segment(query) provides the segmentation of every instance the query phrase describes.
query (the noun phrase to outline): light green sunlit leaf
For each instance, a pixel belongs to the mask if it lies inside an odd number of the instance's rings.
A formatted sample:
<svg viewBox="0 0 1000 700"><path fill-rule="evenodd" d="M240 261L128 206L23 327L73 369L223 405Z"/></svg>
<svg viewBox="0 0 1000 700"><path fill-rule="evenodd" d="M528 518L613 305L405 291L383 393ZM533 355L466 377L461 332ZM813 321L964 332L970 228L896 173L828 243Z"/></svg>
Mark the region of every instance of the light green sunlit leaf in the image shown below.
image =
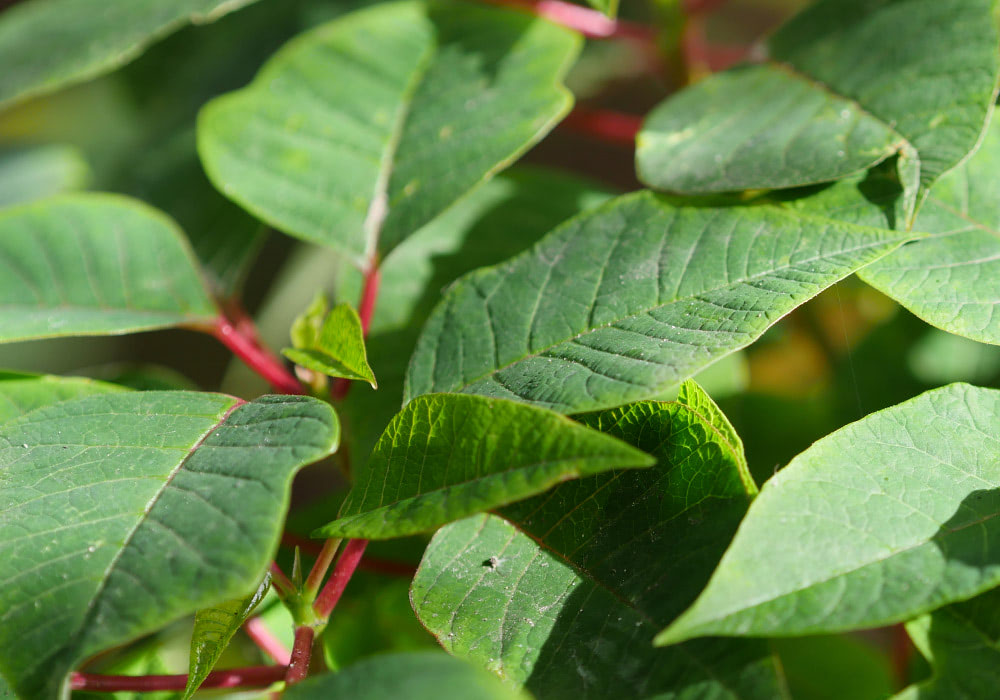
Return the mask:
<svg viewBox="0 0 1000 700"><path fill-rule="evenodd" d="M368 362L363 329L357 313L349 303L340 303L326 314L323 298L317 298L303 316L298 319L292 330L293 341L297 347L283 349L284 356L301 366L313 371L330 376L365 381L377 390L377 383L373 372Z"/></svg>
<svg viewBox="0 0 1000 700"><path fill-rule="evenodd" d="M210 102L199 117L199 150L209 176L223 193L278 229L295 236L342 250L364 265L377 253L383 256L485 179L509 164L546 133L568 110L573 99L560 82L578 52L580 40L574 33L524 13L445 0L390 2L349 14L293 40L268 63L249 87Z"/></svg>
<svg viewBox="0 0 1000 700"><path fill-rule="evenodd" d="M137 201L115 195L79 194L60 196L0 211L0 343L56 336L118 334L172 326L208 324L219 314L206 290L190 248L175 224L163 214Z"/></svg>
<svg viewBox="0 0 1000 700"><path fill-rule="evenodd" d="M965 599L1000 584L1000 531L995 517L1000 499L1000 441L996 429L1000 416L1000 392L956 383L866 417L815 443L765 484L704 592L695 603L657 638L664 645L706 635L795 636L883 626L911 618L954 601Z"/></svg>
<svg viewBox="0 0 1000 700"><path fill-rule="evenodd" d="M379 539L431 531L445 523L533 496L563 481L609 470L651 466L654 459L629 445L549 411L510 401L457 394L427 395L409 403L387 427L341 509L339 519L319 529L313 536Z"/></svg>

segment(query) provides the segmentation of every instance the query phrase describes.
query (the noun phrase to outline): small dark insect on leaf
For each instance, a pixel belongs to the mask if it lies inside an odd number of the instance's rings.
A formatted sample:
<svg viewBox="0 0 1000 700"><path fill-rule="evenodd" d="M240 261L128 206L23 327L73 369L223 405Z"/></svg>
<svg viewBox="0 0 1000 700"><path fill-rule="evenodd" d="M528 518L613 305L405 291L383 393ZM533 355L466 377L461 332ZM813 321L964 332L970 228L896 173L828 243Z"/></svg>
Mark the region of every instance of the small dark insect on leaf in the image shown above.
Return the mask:
<svg viewBox="0 0 1000 700"><path fill-rule="evenodd" d="M491 569L496 569L499 563L500 563L500 559L496 556L492 556L482 562L482 566L487 567Z"/></svg>

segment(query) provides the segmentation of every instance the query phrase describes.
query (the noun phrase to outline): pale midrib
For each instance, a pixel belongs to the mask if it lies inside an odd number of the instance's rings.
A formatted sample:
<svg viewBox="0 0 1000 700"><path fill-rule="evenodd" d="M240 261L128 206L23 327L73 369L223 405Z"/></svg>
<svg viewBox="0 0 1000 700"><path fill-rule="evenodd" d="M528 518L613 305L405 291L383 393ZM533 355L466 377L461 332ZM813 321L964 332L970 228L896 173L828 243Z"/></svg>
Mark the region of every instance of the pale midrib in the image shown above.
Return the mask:
<svg viewBox="0 0 1000 700"><path fill-rule="evenodd" d="M237 408L246 404L241 399L234 399L234 403L221 414L218 419L190 448L185 456L167 476L162 485L147 503L143 510L143 515L137 521L135 525L127 534L122 544L102 574L99 585L90 599L79 626L70 639L53 654L46 658L39 659L35 666L39 666L57 654L70 649L78 649L81 638L90 628L91 618L95 612L97 603L103 594L118 563L133 539L146 520L158 501L176 476L205 441L221 427Z"/></svg>
<svg viewBox="0 0 1000 700"><path fill-rule="evenodd" d="M372 196L363 224L365 239L364 259L362 263L363 269L367 270L375 265L383 225L389 213L388 191L398 151L416 92L421 84L437 51L436 43L432 38L417 61L411 78L401 96L401 104L381 161Z"/></svg>
<svg viewBox="0 0 1000 700"><path fill-rule="evenodd" d="M896 239L883 239L853 248L841 249L829 254L823 254L797 261L793 264L771 269L757 274L730 281L712 288L703 290L687 295L674 298L651 306L638 312L621 316L598 326L587 328L574 335L549 344L535 351L521 356L451 389L451 391L463 391L475 384L491 377L521 362L541 356L555 348L627 320L635 319L671 305L696 300L700 297L773 275L779 271L790 270L802 265L831 258L835 256L844 255L889 245L894 242L902 243L906 237L900 237ZM830 222L820 217L809 217L816 218Z"/></svg>

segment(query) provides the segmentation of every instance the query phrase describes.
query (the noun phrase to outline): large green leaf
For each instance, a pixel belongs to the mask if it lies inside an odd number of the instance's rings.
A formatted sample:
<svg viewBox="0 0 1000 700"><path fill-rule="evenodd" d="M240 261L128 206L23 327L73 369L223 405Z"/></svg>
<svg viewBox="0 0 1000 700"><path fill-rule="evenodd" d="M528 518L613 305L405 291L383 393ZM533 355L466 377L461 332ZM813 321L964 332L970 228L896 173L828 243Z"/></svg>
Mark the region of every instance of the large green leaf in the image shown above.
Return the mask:
<svg viewBox="0 0 1000 700"><path fill-rule="evenodd" d="M263 220L292 235L343 250L365 266L374 253L385 254L483 180L510 163L547 132L568 111L572 98L560 82L579 49L579 38L569 31L522 13L444 0L394 2L355 12L297 38L277 54L247 88L209 103L199 118L199 149L209 176L220 190Z"/></svg>
<svg viewBox="0 0 1000 700"><path fill-rule="evenodd" d="M692 383L685 384L677 403L643 403L583 417L583 421L652 453L659 462L652 470L619 470L562 485L550 493L500 510L500 517L483 515L446 526L433 538L411 587L411 600L421 621L451 653L469 658L497 673L511 685L523 685L542 698L710 698L774 700L781 697L775 667L764 644L745 640L711 640L664 650L650 646L656 631L696 597L729 542L749 504L741 448L727 437L724 417L701 412L712 402Z"/></svg>
<svg viewBox="0 0 1000 700"><path fill-rule="evenodd" d="M550 411L510 401L457 394L423 396L409 403L391 422L376 445L367 464L341 508L339 519L319 529L313 536L379 539L431 531L446 523L536 495L563 481L619 468L650 467L655 461L639 450Z"/></svg>
<svg viewBox="0 0 1000 700"><path fill-rule="evenodd" d="M24 699L58 696L68 671L86 656L154 630L178 616L244 594L260 577L277 544L295 470L332 452L340 431L330 406L310 398L266 396L248 404L224 395L188 392L128 392L75 399L36 410L0 427L0 671Z"/></svg>
<svg viewBox="0 0 1000 700"><path fill-rule="evenodd" d="M35 0L7 10L0 17L0 64L5 68L0 74L0 105L43 93L108 72L136 57L147 45L189 22L209 22L254 0L101 0L99 9L91 0Z"/></svg>
<svg viewBox="0 0 1000 700"><path fill-rule="evenodd" d="M10 421L38 408L74 398L80 398L91 395L124 391L125 387L86 378L54 376L0 371L0 424Z"/></svg>
<svg viewBox="0 0 1000 700"><path fill-rule="evenodd" d="M439 652L412 652L383 655L361 661L335 674L328 674L308 679L289 688L283 696L288 700L326 700L330 698L349 698L353 700L438 700L443 696L459 698L463 700L530 700L530 696L507 689L488 674Z"/></svg>
<svg viewBox="0 0 1000 700"><path fill-rule="evenodd" d="M1000 499L1000 440L995 429L1000 420L1000 392L957 383L925 394L856 422L815 443L765 484L709 584L694 604L657 638L662 645L708 635L791 636L882 626L905 620L956 600L962 600L1000 584L1000 529L996 516Z"/></svg>
<svg viewBox="0 0 1000 700"><path fill-rule="evenodd" d="M0 207L27 202L67 190L79 189L86 183L90 171L80 151L72 146L51 144L39 146L18 148L0 148Z"/></svg>
<svg viewBox="0 0 1000 700"><path fill-rule="evenodd" d="M944 330L979 341L1000 345L1000 120L995 120L987 132L980 150L964 164L943 178L933 188L914 225L915 230L932 234L927 238L906 247L860 272L862 279L898 301L919 317Z"/></svg>
<svg viewBox="0 0 1000 700"><path fill-rule="evenodd" d="M851 225L766 207L710 207L674 206L661 197L645 192L624 196L564 224L528 251L503 264L472 273L453 285L426 325L408 369L406 399L428 392L455 391L518 399L566 412L586 411L655 396L726 355L750 344L778 319L831 284L894 249L907 234Z"/></svg>
<svg viewBox="0 0 1000 700"><path fill-rule="evenodd" d="M65 195L0 211L0 343L53 336L117 334L171 326L209 323L219 314L206 291L189 248L177 226L162 214L136 201L112 194Z"/></svg>
<svg viewBox="0 0 1000 700"><path fill-rule="evenodd" d="M907 630L920 650L934 666L934 674L931 679L911 687L894 696L892 700L980 700L994 696L1000 683L1000 590L995 590L963 603L949 606L907 624Z"/></svg>
<svg viewBox="0 0 1000 700"><path fill-rule="evenodd" d="M784 26L768 43L769 62L746 66L713 76L667 100L650 114L638 138L637 161L640 177L651 186L684 193L788 187L831 181L868 168L898 152L909 214L913 209L918 186L926 187L973 151L992 107L998 72L997 0L820 0Z"/></svg>
<svg viewBox="0 0 1000 700"><path fill-rule="evenodd" d="M255 590L246 596L221 603L215 606L199 610L195 616L191 642L190 658L187 684L181 700L188 700L198 689L218 662L233 636L250 616L269 590L270 584L270 574L268 574Z"/></svg>

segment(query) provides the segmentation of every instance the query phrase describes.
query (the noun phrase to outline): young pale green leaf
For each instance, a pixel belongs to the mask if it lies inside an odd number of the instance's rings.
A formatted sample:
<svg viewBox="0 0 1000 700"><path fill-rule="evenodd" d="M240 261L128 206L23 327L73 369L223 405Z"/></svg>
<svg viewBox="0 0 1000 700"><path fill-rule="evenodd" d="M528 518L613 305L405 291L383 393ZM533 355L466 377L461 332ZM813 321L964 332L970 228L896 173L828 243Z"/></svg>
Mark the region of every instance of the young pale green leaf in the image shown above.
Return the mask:
<svg viewBox="0 0 1000 700"><path fill-rule="evenodd" d="M889 625L973 595L1000 584L1000 527L995 516L1000 498L1000 440L995 429L1000 419L1000 392L954 383L855 422L814 444L765 484L708 585L695 604L658 636L658 644L670 644L705 635L794 636Z"/></svg>
<svg viewBox="0 0 1000 700"><path fill-rule="evenodd" d="M489 674L439 652L411 652L409 653L385 654L361 661L337 673L313 677L288 688L284 694L285 700L326 700L330 698L349 698L353 700L439 700L443 697L452 697L464 700L531 700L529 695L506 688Z"/></svg>
<svg viewBox="0 0 1000 700"><path fill-rule="evenodd" d="M907 624L906 628L918 648L931 663L934 669L934 675L928 680L910 687L893 697L893 700L978 700L995 696L1000 680L1000 590L994 590L963 603L949 606Z"/></svg>
<svg viewBox="0 0 1000 700"><path fill-rule="evenodd" d="M317 530L313 536L381 539L431 531L446 523L533 496L563 481L617 469L648 467L655 462L650 456L614 438L599 433L552 412L515 402L458 394L425 395L409 403L387 427L341 509L339 519Z"/></svg>
<svg viewBox="0 0 1000 700"><path fill-rule="evenodd" d="M321 320L325 309L325 301L318 297L303 316L298 319L292 329L293 341L297 347L282 350L284 356L302 367L328 376L365 381L377 390L377 383L373 372L368 362L363 329L359 316L349 303L338 304ZM317 329L316 324L321 321Z"/></svg>
<svg viewBox="0 0 1000 700"><path fill-rule="evenodd" d="M10 421L38 408L70 399L86 397L90 395L126 391L126 387L85 378L32 374L0 371L0 424Z"/></svg>
<svg viewBox="0 0 1000 700"><path fill-rule="evenodd" d="M250 616L266 594L270 586L270 574L266 574L264 579L253 592L244 597L225 602L215 606L197 611L195 618L191 642L190 659L187 684L181 700L187 700L195 693L219 660L233 636Z"/></svg>
<svg viewBox="0 0 1000 700"><path fill-rule="evenodd" d="M451 653L468 658L500 675L509 684L526 687L541 698L682 698L709 697L772 700L782 697L774 663L764 644L746 640L699 641L663 651L649 644L660 626L678 614L697 596L728 544L749 504L740 448L718 429L716 417L700 412L712 402L694 383L687 383L678 402L637 404L582 418L584 422L651 453L658 461L654 469L614 471L561 485L550 493L499 510L500 517L483 515L447 526L435 534L411 587L411 601L420 620Z"/></svg>
<svg viewBox="0 0 1000 700"><path fill-rule="evenodd" d="M310 398L265 396L248 404L219 394L187 392L124 392L76 399L41 408L0 426L0 671L23 699L59 696L68 671L82 658L155 629L177 617L242 594L260 578L277 545L292 476L298 468L330 454L340 438L336 417L329 405Z"/></svg>
<svg viewBox="0 0 1000 700"><path fill-rule="evenodd" d="M964 164L943 178L933 188L914 225L914 229L931 234L928 238L907 246L860 272L862 279L898 301L916 315L941 329L978 341L1000 345L1000 175L1000 119L991 125L978 152Z"/></svg>
<svg viewBox="0 0 1000 700"><path fill-rule="evenodd" d="M908 220L915 206L918 186L926 187L973 151L993 105L998 71L998 2L989 0L819 0L787 24L768 42L770 61L717 74L672 97L650 114L637 140L637 164L641 180L657 188L686 193L798 186L835 180L867 168L898 152Z"/></svg>
<svg viewBox="0 0 1000 700"><path fill-rule="evenodd" d="M46 0L41 2L23 2L0 15L0 64L5 68L0 74L0 106L91 78L119 67L139 55L147 45L187 23L209 22L254 0L101 0L98 12L92 0Z"/></svg>
<svg viewBox="0 0 1000 700"><path fill-rule="evenodd" d="M344 251L364 265L375 252L384 255L486 178L508 165L549 130L568 110L573 99L560 82L580 48L577 34L523 13L447 0L406 1L360 10L299 37L277 53L248 88L210 102L199 117L199 148L207 173L221 191L265 221L287 233Z"/></svg>
<svg viewBox="0 0 1000 700"><path fill-rule="evenodd" d="M51 144L20 148L0 148L0 207L27 202L64 191L82 188L89 177L89 169L80 151L73 146Z"/></svg>
<svg viewBox="0 0 1000 700"><path fill-rule="evenodd" d="M624 196L562 225L528 251L503 264L471 273L452 286L425 326L408 370L406 400L427 392L455 391L518 399L570 413L604 408L655 396L730 353L748 345L784 315L835 282L896 248L908 234L851 225L770 207L717 207L674 206L662 197L642 192Z"/></svg>
<svg viewBox="0 0 1000 700"><path fill-rule="evenodd" d="M61 196L0 211L0 343L55 336L117 334L172 326L210 323L219 314L206 290L188 245L172 220L139 202L116 195L82 194Z"/></svg>

